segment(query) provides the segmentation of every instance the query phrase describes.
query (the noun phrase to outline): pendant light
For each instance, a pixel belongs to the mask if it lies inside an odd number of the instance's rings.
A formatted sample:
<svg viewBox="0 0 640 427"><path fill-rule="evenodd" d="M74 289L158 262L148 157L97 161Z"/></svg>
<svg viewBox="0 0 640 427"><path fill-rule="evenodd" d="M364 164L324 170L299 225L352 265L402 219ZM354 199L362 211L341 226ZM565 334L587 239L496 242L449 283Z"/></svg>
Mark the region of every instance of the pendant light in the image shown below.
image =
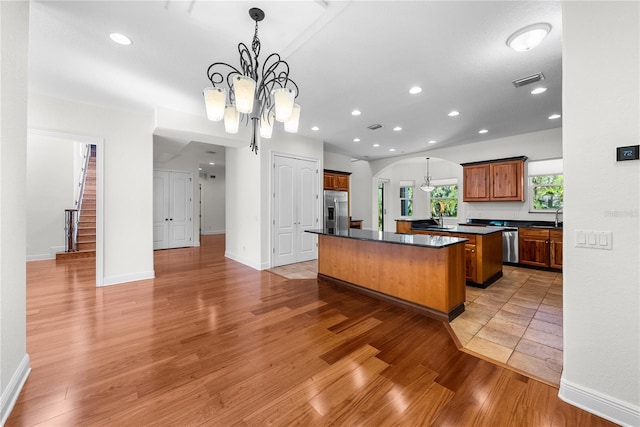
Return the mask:
<svg viewBox="0 0 640 427"><path fill-rule="evenodd" d="M429 158L426 158L427 162L427 175L424 177L425 181L420 187L421 190L426 192L430 192L436 188L431 184L431 179L432 179L429 173Z"/></svg>

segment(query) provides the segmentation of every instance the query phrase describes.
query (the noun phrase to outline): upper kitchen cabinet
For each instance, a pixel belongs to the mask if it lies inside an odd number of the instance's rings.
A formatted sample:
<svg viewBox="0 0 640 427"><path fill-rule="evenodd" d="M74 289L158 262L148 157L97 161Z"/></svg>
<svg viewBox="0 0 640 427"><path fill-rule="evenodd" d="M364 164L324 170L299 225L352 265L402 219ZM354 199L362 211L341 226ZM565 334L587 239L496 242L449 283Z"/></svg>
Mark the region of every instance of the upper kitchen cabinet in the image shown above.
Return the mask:
<svg viewBox="0 0 640 427"><path fill-rule="evenodd" d="M328 190L349 191L349 173L344 172L325 170L324 173L324 189Z"/></svg>
<svg viewBox="0 0 640 427"><path fill-rule="evenodd" d="M495 160L484 162L479 162L462 164L463 168L463 201L468 202L491 201L524 201L524 163L527 158L524 156L520 157Z"/></svg>

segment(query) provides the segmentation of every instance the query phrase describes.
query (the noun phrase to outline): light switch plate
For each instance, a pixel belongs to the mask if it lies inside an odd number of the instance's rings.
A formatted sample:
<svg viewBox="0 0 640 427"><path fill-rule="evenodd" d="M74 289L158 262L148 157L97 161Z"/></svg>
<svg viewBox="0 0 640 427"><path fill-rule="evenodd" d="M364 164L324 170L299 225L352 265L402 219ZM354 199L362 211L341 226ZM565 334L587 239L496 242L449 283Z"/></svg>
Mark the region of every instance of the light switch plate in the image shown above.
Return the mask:
<svg viewBox="0 0 640 427"><path fill-rule="evenodd" d="M612 250L612 232L610 231L577 230L575 231L575 246L584 248Z"/></svg>

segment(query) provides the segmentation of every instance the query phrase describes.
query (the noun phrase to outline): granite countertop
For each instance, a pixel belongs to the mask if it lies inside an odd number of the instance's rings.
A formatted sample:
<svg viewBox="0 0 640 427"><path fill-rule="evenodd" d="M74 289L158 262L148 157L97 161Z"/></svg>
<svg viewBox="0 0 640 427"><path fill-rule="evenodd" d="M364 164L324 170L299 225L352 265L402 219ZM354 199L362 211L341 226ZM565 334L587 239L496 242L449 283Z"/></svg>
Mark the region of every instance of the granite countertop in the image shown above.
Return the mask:
<svg viewBox="0 0 640 427"><path fill-rule="evenodd" d="M431 222L433 221L432 218L415 218L411 217L401 218L403 217L395 219L395 221L415 222L427 221L425 222Z"/></svg>
<svg viewBox="0 0 640 427"><path fill-rule="evenodd" d="M406 234L400 234L392 232L384 232L372 230L349 229L345 230L327 229L320 229L318 230L306 230L306 232L322 235L376 242L416 246L432 248L438 249L468 241L468 239L455 237Z"/></svg>
<svg viewBox="0 0 640 427"><path fill-rule="evenodd" d="M560 222L558 227L556 227L554 221L544 221L522 220L504 220L482 219L473 219L469 218L467 224L471 226L499 226L511 228L529 227L534 228L562 229L562 222Z"/></svg>
<svg viewBox="0 0 640 427"><path fill-rule="evenodd" d="M479 235L486 235L504 231L506 229L502 227L490 226L467 226L463 225L447 226L441 227L436 225L420 224L415 224L412 226L412 230L416 230L433 231L453 233L453 234L457 233Z"/></svg>

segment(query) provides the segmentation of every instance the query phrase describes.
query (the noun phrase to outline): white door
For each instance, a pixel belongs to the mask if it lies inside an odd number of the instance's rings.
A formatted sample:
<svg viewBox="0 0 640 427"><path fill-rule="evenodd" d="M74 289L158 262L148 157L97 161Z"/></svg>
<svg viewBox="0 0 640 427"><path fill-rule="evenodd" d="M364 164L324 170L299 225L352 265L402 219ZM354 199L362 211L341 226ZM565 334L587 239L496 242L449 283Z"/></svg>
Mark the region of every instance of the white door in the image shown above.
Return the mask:
<svg viewBox="0 0 640 427"><path fill-rule="evenodd" d="M154 171L154 196L153 229L154 249L162 249L192 246L193 242L193 184L192 173L185 172Z"/></svg>
<svg viewBox="0 0 640 427"><path fill-rule="evenodd" d="M274 191L273 195L274 213L273 266L277 266L310 260L317 258L317 239L316 235L304 232L305 230L318 228L318 161L314 161L280 156L274 156Z"/></svg>

